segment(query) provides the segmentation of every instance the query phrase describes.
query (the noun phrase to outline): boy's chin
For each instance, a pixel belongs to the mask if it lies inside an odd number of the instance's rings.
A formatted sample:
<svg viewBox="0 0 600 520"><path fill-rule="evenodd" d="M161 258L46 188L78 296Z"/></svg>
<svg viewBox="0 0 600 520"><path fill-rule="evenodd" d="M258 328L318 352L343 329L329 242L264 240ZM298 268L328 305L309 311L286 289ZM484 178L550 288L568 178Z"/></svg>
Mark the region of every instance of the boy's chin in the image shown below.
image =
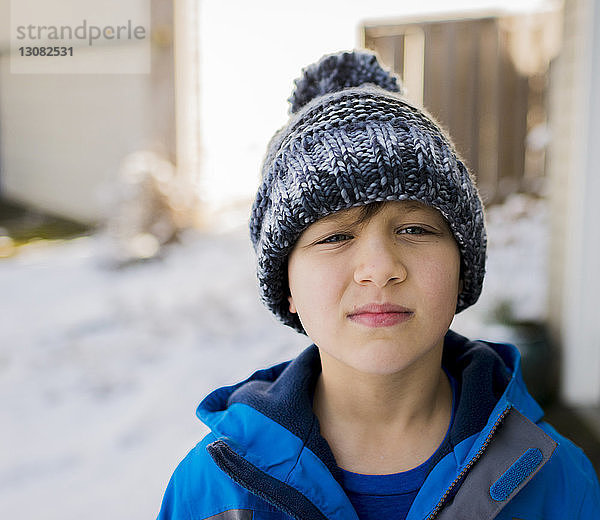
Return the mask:
<svg viewBox="0 0 600 520"><path fill-rule="evenodd" d="M405 350L399 353L397 346L386 348L380 345L372 346L361 347L360 351L349 352L347 351L338 353L330 352L326 352L325 357L335 359L331 365L336 365L338 369L347 369L348 375L380 376L382 377L397 376L411 372L417 366L422 366L423 364L419 362L423 353L412 353ZM434 361L438 364L435 357L432 357L432 365ZM324 349L320 349L322 353Z"/></svg>

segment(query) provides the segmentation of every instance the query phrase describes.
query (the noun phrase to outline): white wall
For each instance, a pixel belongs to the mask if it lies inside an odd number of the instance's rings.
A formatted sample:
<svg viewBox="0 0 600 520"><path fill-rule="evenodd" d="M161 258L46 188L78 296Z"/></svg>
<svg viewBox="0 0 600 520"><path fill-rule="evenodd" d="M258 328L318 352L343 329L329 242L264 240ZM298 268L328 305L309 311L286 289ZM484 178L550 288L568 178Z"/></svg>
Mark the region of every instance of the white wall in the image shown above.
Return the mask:
<svg viewBox="0 0 600 520"><path fill-rule="evenodd" d="M584 54L582 83L586 86L582 119L583 132L580 151L582 155L581 170L574 185L572 196L573 212L573 225L568 250L572 253L567 263L566 284L566 314L568 321L565 327L564 395L567 401L577 404L600 404L600 307L598 303L600 292L600 205L597 198L600 193L600 178L597 165L597 154L600 141L600 100L598 94L600 90L600 35L597 30L600 25L600 8L596 2L589 2L583 20L583 30L589 39Z"/></svg>
<svg viewBox="0 0 600 520"><path fill-rule="evenodd" d="M147 80L140 76L119 77L110 75L85 76L77 75L18 76L7 74L7 59L2 57L0 74L2 89L0 96L1 124L0 130L2 167L1 178L2 194L17 200L25 201L43 209L85 221L92 221L103 216L101 190L116 178L121 160L129 153L145 145L146 125L145 114L148 103L146 98Z"/></svg>
<svg viewBox="0 0 600 520"><path fill-rule="evenodd" d="M549 172L552 215L552 231L550 295L550 317L555 333L560 337L563 349L562 396L567 402L577 405L596 405L600 403L600 314L598 303L600 291L600 207L597 197L600 192L600 179L595 158L600 140L600 105L598 97L600 86L600 36L596 30L600 25L600 9L593 0L566 0L565 5L565 29L563 50L553 69L551 79L551 107L550 120L553 136L550 152Z"/></svg>
<svg viewBox="0 0 600 520"><path fill-rule="evenodd" d="M121 160L129 153L148 144L151 134L149 112L150 104L150 74L15 74L10 71L8 26L10 1L0 0L0 108L0 192L3 196L28 203L45 210L84 221L94 221L102 217L105 212L101 191L116 178ZM90 52L102 61L107 59L99 47Z"/></svg>

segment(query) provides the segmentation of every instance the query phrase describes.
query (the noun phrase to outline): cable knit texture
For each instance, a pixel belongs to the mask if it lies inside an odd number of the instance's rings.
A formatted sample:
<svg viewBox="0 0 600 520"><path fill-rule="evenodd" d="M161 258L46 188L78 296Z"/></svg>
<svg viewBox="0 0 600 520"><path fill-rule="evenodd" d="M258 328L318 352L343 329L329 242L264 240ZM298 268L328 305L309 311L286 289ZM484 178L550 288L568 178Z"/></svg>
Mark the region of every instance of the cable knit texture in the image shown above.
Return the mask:
<svg viewBox="0 0 600 520"><path fill-rule="evenodd" d="M457 313L476 302L481 292L485 268L486 238L482 204L473 180L445 133L424 110L415 107L402 97L401 83L395 76L381 67L374 54L366 51L354 51L327 56L304 70L290 99L292 115L288 123L271 140L262 169L262 180L252 208L250 223L251 239L257 255L257 275L262 300L284 323L303 333L303 328L296 314L290 313L288 308L287 257L302 231L319 219L336 211L377 201L415 200L434 207L447 219L461 253L463 288L458 297Z"/></svg>

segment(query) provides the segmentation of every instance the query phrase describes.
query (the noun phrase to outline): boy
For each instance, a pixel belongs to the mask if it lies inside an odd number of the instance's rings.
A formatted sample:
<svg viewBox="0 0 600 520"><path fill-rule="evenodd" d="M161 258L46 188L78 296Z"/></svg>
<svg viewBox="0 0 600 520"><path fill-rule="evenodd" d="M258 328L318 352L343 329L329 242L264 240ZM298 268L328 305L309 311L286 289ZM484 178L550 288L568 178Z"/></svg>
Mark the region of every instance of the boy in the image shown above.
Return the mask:
<svg viewBox="0 0 600 520"><path fill-rule="evenodd" d="M159 519L331 519L600 519L600 490L594 470L582 451L541 420L543 413L524 387L520 372L518 351L510 345L472 342L448 330L454 315L477 301L483 282L486 240L481 202L469 174L446 136L427 114L405 102L396 78L381 68L373 54L359 51L328 56L305 70L291 99L293 116L272 140L264 163L262 181L253 207L250 228L258 260L258 276L262 300L286 324L309 336L314 344L292 361L259 371L242 383L214 391L199 405L198 416L213 430L179 465L167 487Z"/></svg>

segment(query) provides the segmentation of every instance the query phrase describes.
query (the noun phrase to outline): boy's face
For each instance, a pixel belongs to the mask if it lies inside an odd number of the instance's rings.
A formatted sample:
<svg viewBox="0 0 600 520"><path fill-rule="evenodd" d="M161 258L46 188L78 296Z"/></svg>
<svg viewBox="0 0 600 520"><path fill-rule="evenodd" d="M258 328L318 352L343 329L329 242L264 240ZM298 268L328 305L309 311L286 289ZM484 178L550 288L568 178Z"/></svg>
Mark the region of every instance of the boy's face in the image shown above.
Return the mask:
<svg viewBox="0 0 600 520"><path fill-rule="evenodd" d="M361 207L341 211L317 221L303 232L289 256L288 271L290 294L290 311L298 314L307 333L323 353L358 371L375 374L397 373L442 350L443 340L455 313L460 283L460 255L457 245L445 220L437 210L415 202L385 202L379 211L361 224Z"/></svg>

